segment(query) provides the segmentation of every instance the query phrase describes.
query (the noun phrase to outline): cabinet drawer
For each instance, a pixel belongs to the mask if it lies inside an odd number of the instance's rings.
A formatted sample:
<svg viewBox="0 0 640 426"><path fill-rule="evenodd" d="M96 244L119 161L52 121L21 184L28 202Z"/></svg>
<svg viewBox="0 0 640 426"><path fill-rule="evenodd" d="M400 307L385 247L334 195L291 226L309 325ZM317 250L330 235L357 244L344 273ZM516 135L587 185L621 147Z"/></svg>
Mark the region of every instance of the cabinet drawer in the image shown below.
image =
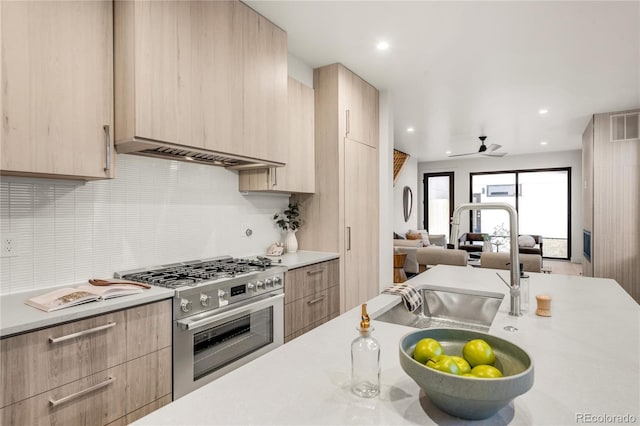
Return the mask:
<svg viewBox="0 0 640 426"><path fill-rule="evenodd" d="M126 310L126 335L127 361L169 346L171 345L172 333L172 300L164 300L159 302L143 305Z"/></svg>
<svg viewBox="0 0 640 426"><path fill-rule="evenodd" d="M65 425L104 425L125 415L126 372L124 364L59 387L0 409L0 422L4 425Z"/></svg>
<svg viewBox="0 0 640 426"><path fill-rule="evenodd" d="M171 393L172 389L172 347L166 347L166 348L128 362L126 365L127 391L127 396L125 404L126 412L131 413L164 396Z"/></svg>
<svg viewBox="0 0 640 426"><path fill-rule="evenodd" d="M308 326L299 330L294 331L292 334L286 335L284 341L286 343L302 335L323 324L340 315L337 311L327 317L315 322ZM338 290L336 286L336 295ZM336 301L337 304L337 298Z"/></svg>
<svg viewBox="0 0 640 426"><path fill-rule="evenodd" d="M290 334L285 334L284 341L285 343L289 342L297 337L299 337L306 333L323 324L328 321L330 321L340 315L340 307L338 303L339 299L338 298L339 291L338 287L334 287L333 289L329 289L330 292L333 291L333 293L330 293L329 306L329 311L335 310L327 317L317 321L306 327L294 331Z"/></svg>
<svg viewBox="0 0 640 426"><path fill-rule="evenodd" d="M339 278L339 262L337 259L291 270L285 273L285 304L314 294L314 293L325 290L331 286L338 284Z"/></svg>
<svg viewBox="0 0 640 426"><path fill-rule="evenodd" d="M339 310L339 286L333 286L326 290L285 305L285 336L289 335L305 328L316 322L325 318Z"/></svg>
<svg viewBox="0 0 640 426"><path fill-rule="evenodd" d="M0 407L2 407L104 370L126 361L126 346L123 340L125 333L125 311L120 311L69 323L0 340L0 378L2 389L0 393Z"/></svg>
<svg viewBox="0 0 640 426"><path fill-rule="evenodd" d="M137 410L113 422L108 424L107 426L124 426L128 424L132 423L139 419L164 406L172 402L172 397L170 393Z"/></svg>

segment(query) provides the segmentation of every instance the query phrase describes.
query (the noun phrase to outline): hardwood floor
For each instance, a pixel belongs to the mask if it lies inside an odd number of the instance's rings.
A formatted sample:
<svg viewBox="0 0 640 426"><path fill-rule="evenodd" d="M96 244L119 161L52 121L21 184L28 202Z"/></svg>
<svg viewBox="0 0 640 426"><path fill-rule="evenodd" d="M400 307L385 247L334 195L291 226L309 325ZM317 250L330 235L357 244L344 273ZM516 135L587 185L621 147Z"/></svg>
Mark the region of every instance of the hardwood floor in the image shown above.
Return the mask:
<svg viewBox="0 0 640 426"><path fill-rule="evenodd" d="M556 274L573 275L578 276L582 275L582 265L579 263L573 263L569 261L557 260L543 259L543 269L549 268L552 274Z"/></svg>

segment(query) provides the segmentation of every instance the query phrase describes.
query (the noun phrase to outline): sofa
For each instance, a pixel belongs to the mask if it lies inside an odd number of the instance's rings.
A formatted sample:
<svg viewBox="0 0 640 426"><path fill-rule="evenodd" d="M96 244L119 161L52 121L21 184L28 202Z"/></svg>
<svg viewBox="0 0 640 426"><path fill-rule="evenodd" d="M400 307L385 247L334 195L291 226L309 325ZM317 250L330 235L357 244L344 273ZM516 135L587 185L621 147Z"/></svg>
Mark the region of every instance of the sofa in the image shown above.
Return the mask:
<svg viewBox="0 0 640 426"><path fill-rule="evenodd" d="M431 247L426 247L417 250L416 257L419 267L426 269L429 267L442 264L446 265L463 266L467 266L468 254L466 251L458 249L451 249Z"/></svg>
<svg viewBox="0 0 640 426"><path fill-rule="evenodd" d="M432 244L425 247L422 240L398 239L394 239L394 249L395 253L403 253L407 255L404 266L405 272L409 274L417 274L425 271L428 267L440 264L466 266L467 262L467 252L460 250L454 250L446 249L446 236L443 234L429 235L429 240Z"/></svg>

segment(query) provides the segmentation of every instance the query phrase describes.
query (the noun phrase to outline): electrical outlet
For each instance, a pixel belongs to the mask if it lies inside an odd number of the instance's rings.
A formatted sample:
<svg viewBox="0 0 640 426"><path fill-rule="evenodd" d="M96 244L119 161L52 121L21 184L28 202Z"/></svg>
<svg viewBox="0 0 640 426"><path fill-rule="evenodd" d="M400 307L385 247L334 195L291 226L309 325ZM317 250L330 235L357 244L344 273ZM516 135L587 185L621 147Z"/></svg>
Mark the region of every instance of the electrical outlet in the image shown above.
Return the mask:
<svg viewBox="0 0 640 426"><path fill-rule="evenodd" d="M242 224L241 225L241 237L245 237L243 238L249 237L253 234L253 230L251 229L249 224L244 223Z"/></svg>
<svg viewBox="0 0 640 426"><path fill-rule="evenodd" d="M19 244L16 234L7 233L3 233L1 238L2 244L2 248L1 253L2 257L12 257L17 256L18 252Z"/></svg>

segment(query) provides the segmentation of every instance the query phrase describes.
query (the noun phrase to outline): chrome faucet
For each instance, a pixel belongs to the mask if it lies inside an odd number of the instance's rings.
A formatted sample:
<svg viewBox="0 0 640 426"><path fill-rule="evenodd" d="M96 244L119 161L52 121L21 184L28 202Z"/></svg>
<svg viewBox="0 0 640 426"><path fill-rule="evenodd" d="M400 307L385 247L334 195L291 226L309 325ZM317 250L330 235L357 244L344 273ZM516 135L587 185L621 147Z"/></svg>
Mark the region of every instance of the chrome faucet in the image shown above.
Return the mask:
<svg viewBox="0 0 640 426"><path fill-rule="evenodd" d="M460 216L463 211L470 210L504 210L509 213L510 225L510 252L511 256L510 267L510 310L509 315L516 316L521 316L520 295L520 268L518 238L518 230L517 213L514 207L505 203L466 203L458 206L453 213L452 228L450 239L453 243L456 250L458 247L458 237L460 220Z"/></svg>

